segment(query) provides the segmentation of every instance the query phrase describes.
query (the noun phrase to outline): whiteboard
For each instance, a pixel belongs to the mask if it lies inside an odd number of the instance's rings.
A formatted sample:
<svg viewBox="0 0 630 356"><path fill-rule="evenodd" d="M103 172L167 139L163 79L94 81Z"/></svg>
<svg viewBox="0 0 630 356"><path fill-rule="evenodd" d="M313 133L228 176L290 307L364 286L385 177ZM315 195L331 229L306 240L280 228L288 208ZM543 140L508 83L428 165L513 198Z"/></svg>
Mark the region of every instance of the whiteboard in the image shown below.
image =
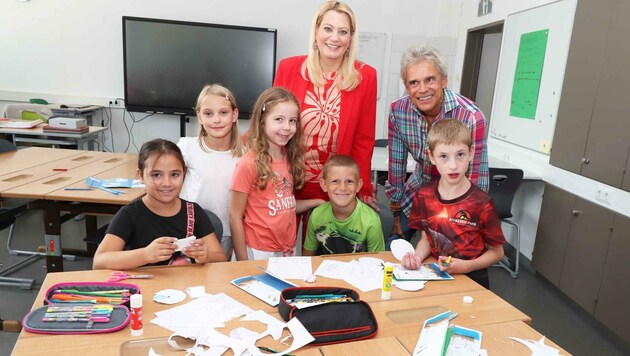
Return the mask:
<svg viewBox="0 0 630 356"><path fill-rule="evenodd" d="M577 0L562 0L509 15L506 20L501 48L496 86L494 95L490 133L492 137L536 151L549 155L557 116L576 8ZM549 30L536 110L533 120L518 117L510 116L510 109L519 49L522 35L545 29Z"/></svg>
<svg viewBox="0 0 630 356"><path fill-rule="evenodd" d="M381 89L383 81L384 64L386 47L386 33L363 32L359 32L359 40L358 59L368 64L377 70L377 99L380 98Z"/></svg>

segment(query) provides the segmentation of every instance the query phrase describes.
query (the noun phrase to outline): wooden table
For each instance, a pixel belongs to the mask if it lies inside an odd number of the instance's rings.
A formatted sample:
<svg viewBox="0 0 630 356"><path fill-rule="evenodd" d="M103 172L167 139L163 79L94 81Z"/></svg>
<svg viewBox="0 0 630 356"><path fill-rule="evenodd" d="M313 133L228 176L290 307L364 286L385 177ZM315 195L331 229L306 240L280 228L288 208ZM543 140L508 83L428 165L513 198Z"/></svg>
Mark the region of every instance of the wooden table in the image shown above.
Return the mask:
<svg viewBox="0 0 630 356"><path fill-rule="evenodd" d="M144 189L125 189L125 194L116 195L97 189L86 191L64 190L69 187L86 187L84 181L89 175L101 178L115 178L119 177L132 178L136 176L137 154L116 153L31 147L0 155L0 164L4 174L0 175L0 198L11 198L34 199L28 205L28 209L40 209L44 211L45 246L47 250L46 261L48 272L63 271L61 232L61 224L79 214L86 214L86 229L88 233L97 229L95 215L103 214L114 215L120 207L143 195ZM67 250L63 252L75 254L90 254L94 251Z"/></svg>
<svg viewBox="0 0 630 356"><path fill-rule="evenodd" d="M380 290L360 294L362 299L368 302L372 308L379 324L379 332L375 338L358 342L323 346L308 346L295 353L301 355L346 355L350 354L373 355L406 355L412 351L424 321L422 313L432 316L438 314L430 312L447 308L460 314L453 322L459 325L471 327L484 332L482 347L487 348L492 354L510 354L509 350L517 348L507 336L539 339L538 333L526 324L531 319L491 292L481 288L464 275L456 275L453 281L428 282L424 290L416 292L403 292L394 288L391 301L380 300ZM36 355L45 350L53 354L81 354L97 352L102 355L117 355L122 344L129 345L130 341L163 343L171 331L151 323L154 313L172 307L152 302L151 298L157 291L168 288L183 290L191 286L204 285L207 293L224 293L256 310L263 310L280 319L276 309L228 283L235 278L262 273L256 266L266 267L266 261L240 261L176 267L150 267L137 269L130 272L153 274L153 279L125 281L139 285L144 297L143 311L145 318L143 337L131 337L129 327L116 332L96 335L54 335L34 334L22 330L14 350L14 355ZM48 273L34 304L34 308L42 305L46 291L54 284L64 282L105 281L111 274L111 270ZM352 287L343 281L318 277L314 285ZM390 252L382 252L375 256L391 262L393 258ZM325 258L313 256L312 264L314 271ZM464 305L461 300L465 294L474 297L474 303ZM347 261L359 255L330 257L338 260ZM313 285L302 281L291 280L298 285ZM384 354L381 350L390 350Z"/></svg>

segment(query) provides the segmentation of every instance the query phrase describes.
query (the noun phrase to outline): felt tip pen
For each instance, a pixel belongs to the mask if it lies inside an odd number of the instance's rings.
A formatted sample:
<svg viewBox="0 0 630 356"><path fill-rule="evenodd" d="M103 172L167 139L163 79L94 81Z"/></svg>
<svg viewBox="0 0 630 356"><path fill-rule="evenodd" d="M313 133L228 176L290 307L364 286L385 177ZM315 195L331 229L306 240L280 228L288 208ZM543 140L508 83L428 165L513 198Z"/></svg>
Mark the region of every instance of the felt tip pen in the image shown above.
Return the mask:
<svg viewBox="0 0 630 356"><path fill-rule="evenodd" d="M445 262L444 260L442 263L443 268L444 267L448 266L451 262L452 258L452 256L448 256L448 257Z"/></svg>
<svg viewBox="0 0 630 356"><path fill-rule="evenodd" d="M44 317L41 321L48 322L101 322L109 322L111 318L103 317L79 318L72 318L74 317L66 318L56 318L58 317L52 318L48 318Z"/></svg>
<svg viewBox="0 0 630 356"><path fill-rule="evenodd" d="M53 171L61 172L65 172L68 170L65 168L53 168Z"/></svg>

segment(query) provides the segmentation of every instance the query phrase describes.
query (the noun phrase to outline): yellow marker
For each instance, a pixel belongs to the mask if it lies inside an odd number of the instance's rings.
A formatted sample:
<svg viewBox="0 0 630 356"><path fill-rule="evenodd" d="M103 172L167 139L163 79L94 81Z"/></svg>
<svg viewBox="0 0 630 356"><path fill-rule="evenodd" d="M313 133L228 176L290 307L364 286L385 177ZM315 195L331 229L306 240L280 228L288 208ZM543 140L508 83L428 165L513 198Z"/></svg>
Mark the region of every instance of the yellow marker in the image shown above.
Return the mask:
<svg viewBox="0 0 630 356"><path fill-rule="evenodd" d="M382 293L381 298L384 300L389 300L391 297L391 291L393 275L393 264L389 262L386 262L384 266L383 284L382 289Z"/></svg>
<svg viewBox="0 0 630 356"><path fill-rule="evenodd" d="M443 267L447 267L451 262L452 258L452 256L447 256L449 257L445 260L447 261L443 261L442 264Z"/></svg>

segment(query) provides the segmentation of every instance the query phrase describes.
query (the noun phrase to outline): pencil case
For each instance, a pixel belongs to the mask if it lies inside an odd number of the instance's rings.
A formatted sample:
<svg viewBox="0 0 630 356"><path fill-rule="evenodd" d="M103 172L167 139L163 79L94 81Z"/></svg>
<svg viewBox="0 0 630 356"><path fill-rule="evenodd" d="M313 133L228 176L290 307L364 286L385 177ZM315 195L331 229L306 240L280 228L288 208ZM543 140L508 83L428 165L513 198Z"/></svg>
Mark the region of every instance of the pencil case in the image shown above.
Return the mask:
<svg viewBox="0 0 630 356"><path fill-rule="evenodd" d="M140 293L140 287L134 284L115 282L63 282L55 284L48 289L45 296L44 305L61 303L59 302L61 301L53 300L53 296L57 293L63 291L70 291L75 290L81 292L87 292L85 296L90 296L87 293L102 292L128 289L130 294L135 294ZM129 308L129 297L126 297L125 300L120 301L116 301L101 299L95 299L98 303L119 304L124 305ZM74 294L69 292L66 294Z"/></svg>
<svg viewBox="0 0 630 356"><path fill-rule="evenodd" d="M373 338L378 332L378 323L369 304L360 300L359 294L351 289L335 287L297 287L295 288L287 288L282 291L279 306L279 313L286 322L295 317L299 320L314 338L313 344L331 344ZM325 302L321 304L300 308L295 303L296 299L307 300L312 300L311 296L328 296L326 295L341 296L346 296L346 301Z"/></svg>
<svg viewBox="0 0 630 356"><path fill-rule="evenodd" d="M22 322L23 329L32 333L51 334L91 334L112 332L124 328L130 321L130 311L125 305L114 305L110 304L113 308L109 317L109 321L105 322L71 321L43 321L49 307L69 307L68 303L62 304L52 304L37 308L26 315ZM73 303L72 307L78 307L85 306L90 307L95 304L85 304Z"/></svg>

